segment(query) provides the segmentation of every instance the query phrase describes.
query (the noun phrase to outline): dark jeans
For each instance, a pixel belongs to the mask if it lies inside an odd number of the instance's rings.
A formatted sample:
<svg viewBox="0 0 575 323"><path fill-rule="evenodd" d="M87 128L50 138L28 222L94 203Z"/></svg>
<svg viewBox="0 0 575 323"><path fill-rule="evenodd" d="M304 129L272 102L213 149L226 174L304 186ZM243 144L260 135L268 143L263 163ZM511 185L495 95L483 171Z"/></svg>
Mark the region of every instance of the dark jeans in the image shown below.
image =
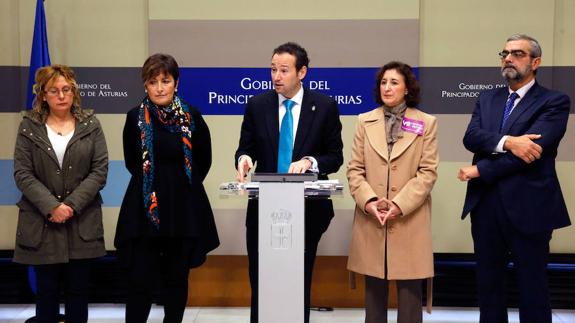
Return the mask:
<svg viewBox="0 0 575 323"><path fill-rule="evenodd" d="M398 312L397 323L422 323L422 280L417 279L415 280L396 280L398 299ZM388 280L378 278L369 276L365 276L365 298L366 314L365 323L387 323L388 297Z"/></svg>
<svg viewBox="0 0 575 323"><path fill-rule="evenodd" d="M88 321L88 295L90 284L90 273L91 259L84 260L72 260L68 263L43 265L35 265L34 268L36 274L37 288L36 318L38 323L53 323L58 322L60 292L62 279L64 283L66 323L84 323Z"/></svg>
<svg viewBox="0 0 575 323"><path fill-rule="evenodd" d="M132 256L129 268L129 289L126 307L126 323L143 323L147 321L155 292L159 290L160 301L164 307L164 323L182 322L183 316L187 301L189 264L189 259L191 244L182 239L146 239L142 238L133 241L132 250Z"/></svg>

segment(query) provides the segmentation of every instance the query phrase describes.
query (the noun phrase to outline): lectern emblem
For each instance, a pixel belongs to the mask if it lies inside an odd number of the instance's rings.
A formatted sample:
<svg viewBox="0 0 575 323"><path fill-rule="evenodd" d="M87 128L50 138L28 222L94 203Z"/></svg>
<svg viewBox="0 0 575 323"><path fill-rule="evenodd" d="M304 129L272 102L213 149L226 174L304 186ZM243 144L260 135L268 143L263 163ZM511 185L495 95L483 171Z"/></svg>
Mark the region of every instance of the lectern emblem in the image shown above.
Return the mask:
<svg viewBox="0 0 575 323"><path fill-rule="evenodd" d="M292 218L292 214L288 210L280 209L271 213L270 217L272 221L271 230L271 245L272 249L290 249L292 246L292 226L291 222Z"/></svg>

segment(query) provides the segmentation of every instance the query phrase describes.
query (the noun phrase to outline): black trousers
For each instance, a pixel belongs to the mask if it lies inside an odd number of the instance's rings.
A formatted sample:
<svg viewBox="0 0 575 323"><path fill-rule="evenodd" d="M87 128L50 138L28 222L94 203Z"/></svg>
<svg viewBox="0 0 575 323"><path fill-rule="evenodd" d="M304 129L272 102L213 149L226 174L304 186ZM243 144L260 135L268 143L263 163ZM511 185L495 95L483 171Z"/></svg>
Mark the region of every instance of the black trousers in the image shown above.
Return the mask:
<svg viewBox="0 0 575 323"><path fill-rule="evenodd" d="M319 242L323 233L326 231L333 216L333 211L329 212L322 211L325 209L331 210L331 201L327 200L318 200L311 203L306 202L305 240L304 269L304 311L305 323L309 323L310 311L310 295L313 269ZM252 203L248 205L248 216L246 230L246 237L249 266L249 274L251 289L251 302L250 323L258 323L258 229L257 212L257 205L256 201L249 201Z"/></svg>
<svg viewBox="0 0 575 323"><path fill-rule="evenodd" d="M132 254L128 272L129 288L126 306L126 323L143 323L147 321L153 300L153 296L157 294L164 307L164 323L182 322L187 300L189 264L190 251L193 245L189 240L178 239L143 238L132 241Z"/></svg>
<svg viewBox="0 0 575 323"><path fill-rule="evenodd" d="M509 261L513 261L518 280L519 314L521 323L552 323L552 318L549 296L547 276L547 268L551 231L528 234L518 231L509 220L496 189L492 189L485 194L475 210L471 212L472 233L477 264L476 268L479 297L480 323L508 323L506 303L506 274ZM541 210L541 216L544 216L544 210Z"/></svg>
<svg viewBox="0 0 575 323"><path fill-rule="evenodd" d="M36 318L38 323L54 323L58 322L59 310L59 303L61 287L61 281L64 285L66 322L73 323L84 323L88 321L88 296L90 285L90 275L91 259L85 259L83 260L72 260L68 263L43 265L35 265L34 268L36 274L37 288Z"/></svg>
<svg viewBox="0 0 575 323"><path fill-rule="evenodd" d="M396 280L398 305L397 323L422 323L422 279L416 279L414 280ZM388 280L365 275L365 300L366 312L365 323L387 323L388 301Z"/></svg>

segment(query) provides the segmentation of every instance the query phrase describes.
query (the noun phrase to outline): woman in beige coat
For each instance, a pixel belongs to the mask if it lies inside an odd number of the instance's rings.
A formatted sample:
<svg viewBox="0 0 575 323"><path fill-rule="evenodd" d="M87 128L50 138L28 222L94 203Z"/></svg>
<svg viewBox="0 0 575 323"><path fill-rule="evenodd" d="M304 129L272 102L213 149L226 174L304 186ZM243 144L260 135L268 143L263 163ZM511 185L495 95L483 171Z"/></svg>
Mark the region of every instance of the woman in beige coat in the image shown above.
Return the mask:
<svg viewBox="0 0 575 323"><path fill-rule="evenodd" d="M352 149L352 156L347 172L350 189L356 205L348 263L348 270L365 275L366 291L366 322L387 322L387 306L388 280L395 280L398 288L398 323L422 322L422 279L430 278L434 275L431 229L431 191L437 176L438 159L436 133L436 118L415 108L419 101L419 86L410 66L399 62L390 62L381 68L377 75L375 92L376 100L381 106L359 116Z"/></svg>

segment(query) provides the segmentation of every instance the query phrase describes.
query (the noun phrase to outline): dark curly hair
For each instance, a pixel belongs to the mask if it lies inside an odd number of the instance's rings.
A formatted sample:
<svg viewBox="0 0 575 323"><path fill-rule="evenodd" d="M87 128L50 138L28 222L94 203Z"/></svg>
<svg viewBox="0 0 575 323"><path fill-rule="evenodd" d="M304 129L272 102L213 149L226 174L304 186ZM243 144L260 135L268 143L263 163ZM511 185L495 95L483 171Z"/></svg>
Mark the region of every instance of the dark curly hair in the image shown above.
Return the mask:
<svg viewBox="0 0 575 323"><path fill-rule="evenodd" d="M385 105L381 97L380 85L384 74L387 70L395 70L403 76L405 83L407 91L408 92L405 96L406 105L409 107L417 107L420 101L420 88L416 77L412 70L411 66L401 62L393 61L383 65L377 73L374 91L374 97L376 102L380 105Z"/></svg>

